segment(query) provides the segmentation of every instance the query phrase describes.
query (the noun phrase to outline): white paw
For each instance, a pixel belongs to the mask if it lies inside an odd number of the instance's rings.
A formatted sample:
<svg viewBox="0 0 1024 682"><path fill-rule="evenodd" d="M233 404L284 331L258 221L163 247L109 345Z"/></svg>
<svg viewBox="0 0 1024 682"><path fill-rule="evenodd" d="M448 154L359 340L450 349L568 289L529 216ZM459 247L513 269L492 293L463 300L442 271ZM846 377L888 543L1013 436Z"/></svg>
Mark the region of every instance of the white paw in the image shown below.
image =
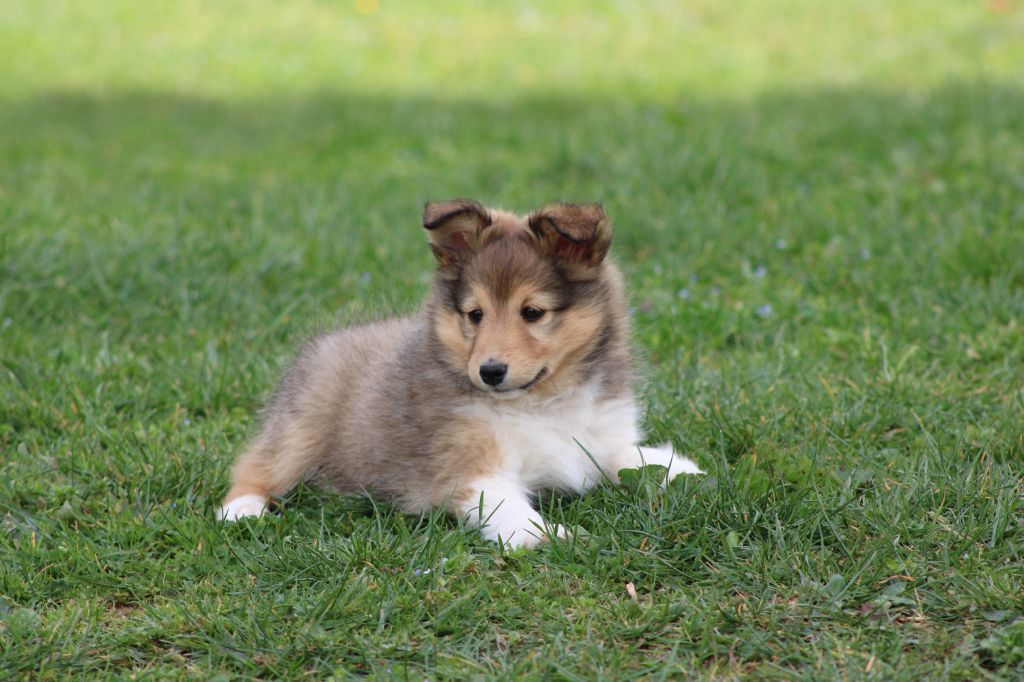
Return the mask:
<svg viewBox="0 0 1024 682"><path fill-rule="evenodd" d="M550 540L552 536L558 539L570 539L570 532L563 525L556 525L542 528L532 525L528 528L501 529L485 526L482 530L484 537L492 541L499 542L507 549L514 549L523 548L532 549Z"/></svg>
<svg viewBox="0 0 1024 682"><path fill-rule="evenodd" d="M671 455L667 464L668 472L667 476L668 480L672 480L677 476L683 474L703 474L705 472L699 468L693 460L673 452L671 444L664 444L657 447L661 450L668 451Z"/></svg>
<svg viewBox="0 0 1024 682"><path fill-rule="evenodd" d="M664 486L679 475L690 474L704 474L694 461L675 452L669 443L656 446L640 446L641 460L632 466L657 465L667 468L666 476L662 484Z"/></svg>
<svg viewBox="0 0 1024 682"><path fill-rule="evenodd" d="M556 525L548 526L544 529L532 528L526 532L531 538L536 539L536 542L528 546L532 547L542 543L548 542L553 539L566 540L570 539L571 534L561 523Z"/></svg>
<svg viewBox="0 0 1024 682"><path fill-rule="evenodd" d="M222 521L235 521L243 517L261 516L264 512L266 507L267 497L256 494L248 494L236 498L225 503L219 511L218 519Z"/></svg>

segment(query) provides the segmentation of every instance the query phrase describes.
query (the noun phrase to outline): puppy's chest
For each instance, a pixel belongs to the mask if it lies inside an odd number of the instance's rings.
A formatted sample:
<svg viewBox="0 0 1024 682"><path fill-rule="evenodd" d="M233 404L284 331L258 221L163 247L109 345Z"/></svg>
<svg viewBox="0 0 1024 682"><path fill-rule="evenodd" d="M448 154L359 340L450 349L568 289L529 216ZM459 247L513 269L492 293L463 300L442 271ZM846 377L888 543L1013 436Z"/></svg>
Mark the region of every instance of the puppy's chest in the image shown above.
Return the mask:
<svg viewBox="0 0 1024 682"><path fill-rule="evenodd" d="M541 404L495 403L474 406L473 416L486 422L492 431L498 444L500 466L504 473L515 476L532 489L557 488L573 491L581 491L597 483L601 476L596 465L606 468L615 454L636 443L638 436L636 405L631 398L606 401L597 399L593 391L581 390L571 395Z"/></svg>

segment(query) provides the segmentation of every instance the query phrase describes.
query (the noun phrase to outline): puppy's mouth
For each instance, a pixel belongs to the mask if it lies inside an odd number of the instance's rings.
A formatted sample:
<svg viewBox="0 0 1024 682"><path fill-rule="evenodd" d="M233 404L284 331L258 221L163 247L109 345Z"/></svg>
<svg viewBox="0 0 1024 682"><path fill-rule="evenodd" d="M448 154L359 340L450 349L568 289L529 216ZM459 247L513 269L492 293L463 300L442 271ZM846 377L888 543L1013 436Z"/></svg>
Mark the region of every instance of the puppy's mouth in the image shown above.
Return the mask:
<svg viewBox="0 0 1024 682"><path fill-rule="evenodd" d="M510 393L520 391L525 391L534 385L546 375L548 371L547 367L543 367L534 378L525 384L517 387L499 388L495 388L493 392L500 393Z"/></svg>

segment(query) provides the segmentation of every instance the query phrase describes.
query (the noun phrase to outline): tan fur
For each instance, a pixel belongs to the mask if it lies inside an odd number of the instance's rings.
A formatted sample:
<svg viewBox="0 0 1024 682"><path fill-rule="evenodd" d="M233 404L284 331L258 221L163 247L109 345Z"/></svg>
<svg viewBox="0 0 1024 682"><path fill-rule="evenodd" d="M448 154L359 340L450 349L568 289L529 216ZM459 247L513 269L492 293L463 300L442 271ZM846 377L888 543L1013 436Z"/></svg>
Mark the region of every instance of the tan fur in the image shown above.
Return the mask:
<svg viewBox="0 0 1024 682"><path fill-rule="evenodd" d="M479 365L493 359L508 364L508 392L519 401L540 401L572 391L585 382L597 383L600 400L629 399L632 388L626 309L621 275L605 258L612 231L600 207L556 203L525 217L486 208L468 200L428 204L423 220L438 267L436 282L421 312L413 317L341 330L316 338L301 351L267 410L262 428L235 464L226 503L245 495L280 496L303 479L318 480L343 493L365 492L393 502L402 510L415 513L446 505L455 514L471 492L466 483L494 471L501 455L491 425L468 416L475 406L501 398L480 380ZM536 322L525 321L522 310L530 305L545 312ZM473 310L482 310L482 320L476 325L466 315Z"/></svg>

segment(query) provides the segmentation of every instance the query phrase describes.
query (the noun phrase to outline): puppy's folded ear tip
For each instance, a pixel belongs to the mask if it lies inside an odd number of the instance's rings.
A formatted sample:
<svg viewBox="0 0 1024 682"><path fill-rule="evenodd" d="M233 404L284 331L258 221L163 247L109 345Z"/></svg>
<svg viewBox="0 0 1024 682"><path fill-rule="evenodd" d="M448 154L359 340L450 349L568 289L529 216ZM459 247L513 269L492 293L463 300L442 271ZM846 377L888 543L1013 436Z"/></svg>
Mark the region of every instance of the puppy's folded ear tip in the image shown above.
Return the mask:
<svg viewBox="0 0 1024 682"><path fill-rule="evenodd" d="M527 223L541 244L557 258L572 265L578 276L591 276L597 272L597 267L607 254L611 239L611 225L600 203L574 203L558 202L547 205L531 214Z"/></svg>
<svg viewBox="0 0 1024 682"><path fill-rule="evenodd" d="M599 202L558 202L550 203L535 211L531 215L531 219L547 218L554 220L560 219L575 222L585 222L593 224L608 220L603 205Z"/></svg>
<svg viewBox="0 0 1024 682"><path fill-rule="evenodd" d="M491 215L485 207L475 201L462 199L426 203L423 215L423 226L428 232L428 240L437 261L443 267L450 267L468 260L480 245L480 235L491 223Z"/></svg>
<svg viewBox="0 0 1024 682"><path fill-rule="evenodd" d="M467 199L452 199L443 201L427 201L424 206L422 218L423 227L429 230L433 229L450 219L463 214L474 214L482 219L487 217L487 209L476 201Z"/></svg>

